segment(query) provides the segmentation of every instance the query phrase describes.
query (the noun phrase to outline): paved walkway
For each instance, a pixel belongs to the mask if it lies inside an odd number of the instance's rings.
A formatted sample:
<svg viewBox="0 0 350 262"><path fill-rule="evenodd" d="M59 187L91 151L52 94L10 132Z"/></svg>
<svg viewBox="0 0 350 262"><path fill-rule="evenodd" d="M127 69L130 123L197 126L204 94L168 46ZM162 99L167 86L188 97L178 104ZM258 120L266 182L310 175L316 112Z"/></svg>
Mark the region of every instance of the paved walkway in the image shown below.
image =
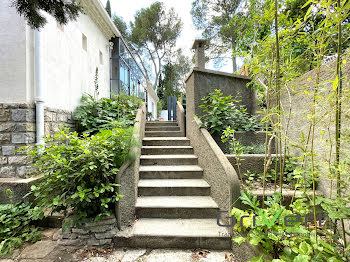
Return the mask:
<svg viewBox="0 0 350 262"><path fill-rule="evenodd" d="M7 259L0 259L0 262L76 262L80 261L91 262L225 262L234 262L236 261L231 251L188 250L154 249L156 250L140 249L128 249L124 248L114 249L88 249L70 250L61 248L57 245L58 229L48 229L43 232L43 236L42 240L32 245L25 246L20 249L15 251L11 257Z"/></svg>

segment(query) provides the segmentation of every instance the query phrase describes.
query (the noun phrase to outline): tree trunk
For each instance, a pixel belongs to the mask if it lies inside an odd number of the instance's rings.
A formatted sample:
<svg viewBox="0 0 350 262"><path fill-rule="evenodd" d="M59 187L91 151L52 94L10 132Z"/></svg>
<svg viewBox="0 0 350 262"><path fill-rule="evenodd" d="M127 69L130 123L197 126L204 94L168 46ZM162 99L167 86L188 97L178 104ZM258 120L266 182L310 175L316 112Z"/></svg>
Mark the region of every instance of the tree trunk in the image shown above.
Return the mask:
<svg viewBox="0 0 350 262"><path fill-rule="evenodd" d="M233 73L237 72L237 64L235 52L236 44L236 42L233 38L232 40L232 47L231 45L232 51L232 65Z"/></svg>
<svg viewBox="0 0 350 262"><path fill-rule="evenodd" d="M341 1L339 0L337 2L338 11L338 27L337 60L336 72L338 80L338 83L336 91L336 127L335 125L336 133L335 141L336 147L336 157L335 161L336 173L337 197L340 198L342 197L341 190L341 175L339 167L340 165L341 133L342 113L342 64L341 66L342 60L342 14L341 7L342 9ZM340 219L342 230L342 235L344 243L344 247L347 247L347 242L345 229L344 220Z"/></svg>
<svg viewBox="0 0 350 262"><path fill-rule="evenodd" d="M236 58L235 54L232 58L233 73L237 72L237 65Z"/></svg>

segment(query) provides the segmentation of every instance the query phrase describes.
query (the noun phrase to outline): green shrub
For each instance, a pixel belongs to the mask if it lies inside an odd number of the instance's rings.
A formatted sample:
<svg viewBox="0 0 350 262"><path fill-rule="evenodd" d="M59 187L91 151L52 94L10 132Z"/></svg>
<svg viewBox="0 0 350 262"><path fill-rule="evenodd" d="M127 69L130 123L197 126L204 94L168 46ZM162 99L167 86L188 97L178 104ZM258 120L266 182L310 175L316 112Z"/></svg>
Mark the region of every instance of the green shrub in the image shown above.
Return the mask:
<svg viewBox="0 0 350 262"><path fill-rule="evenodd" d="M240 199L242 203L250 209L242 210L234 207L231 211L231 216L235 217L237 223L234 234L233 241L239 245L247 241L253 245L261 245L265 254L272 256L272 261L301 262L314 261L327 262L332 261L336 262L349 261L349 250L343 251L339 244L339 237L330 230L321 226L315 231L312 218L307 219L312 226L310 228L306 227L304 218L312 213L312 202L304 198L297 199L288 207L279 204L281 201L281 194L275 193L265 201L265 208L260 208L259 200L250 191L245 191L241 193ZM266 262L271 260L265 260L263 256L252 258L252 261ZM302 218L299 222L295 217L296 215ZM244 218L244 222L240 224L241 218ZM345 213L350 214L344 208ZM286 218L289 222L287 227ZM318 237L316 241L316 233Z"/></svg>
<svg viewBox="0 0 350 262"><path fill-rule="evenodd" d="M32 243L40 240L41 236L40 231L32 225L30 223L43 217L43 213L41 211L39 207L32 208L30 203L18 203L14 204L10 204L0 205L0 257L5 256L11 253L13 249L19 247L25 243L28 242Z"/></svg>
<svg viewBox="0 0 350 262"><path fill-rule="evenodd" d="M202 98L203 104L198 107L203 108L204 115L200 117L204 127L212 134L220 134L228 127L236 131L255 131L261 129L261 127L256 117L248 114L243 106L239 105L239 100L235 99L231 96L223 96L223 93L219 90L215 90L206 97Z"/></svg>
<svg viewBox="0 0 350 262"><path fill-rule="evenodd" d="M74 115L75 119L79 121L78 131L87 133L96 132L103 129L111 129L121 127L126 127L134 124L134 122L138 108L142 105L142 100L139 98L134 96L118 95L112 98L103 98L96 100L90 95L84 95L81 101L82 105L77 108Z"/></svg>
<svg viewBox="0 0 350 262"><path fill-rule="evenodd" d="M125 160L130 157L129 152L131 145L132 128L124 129L116 128L112 130L103 130L96 134L89 136L85 133L81 138L76 132L68 134L67 130L62 130L54 136L46 139L46 143L45 148L27 148L28 153L33 157L36 166L38 170L44 177L38 185L32 186L32 190L39 206L50 209L54 212L62 212L67 213L68 210L73 212L75 222L84 218L97 218L103 215L109 215L115 203L121 196L116 192L119 185L115 184L115 177L119 168Z"/></svg>

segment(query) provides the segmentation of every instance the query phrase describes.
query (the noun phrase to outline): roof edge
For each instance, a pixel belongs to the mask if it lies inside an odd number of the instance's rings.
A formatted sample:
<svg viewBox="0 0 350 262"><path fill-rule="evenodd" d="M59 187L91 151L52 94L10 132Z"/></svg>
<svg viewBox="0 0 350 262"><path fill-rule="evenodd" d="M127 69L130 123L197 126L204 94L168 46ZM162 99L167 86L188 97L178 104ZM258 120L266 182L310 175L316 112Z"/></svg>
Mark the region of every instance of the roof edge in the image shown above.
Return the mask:
<svg viewBox="0 0 350 262"><path fill-rule="evenodd" d="M251 81L252 79L251 77L237 74L229 73L215 70L205 69L199 69L198 67L194 67L190 72L187 77L186 76L185 82L187 82L191 75L195 72L199 72L209 74L214 74L216 75L229 77L242 79Z"/></svg>
<svg viewBox="0 0 350 262"><path fill-rule="evenodd" d="M94 23L95 23L108 39L110 39L114 36L120 37L121 35L120 31L118 29L113 22L112 19L107 12L100 1L101 0L79 0L83 7L84 13L92 19Z"/></svg>

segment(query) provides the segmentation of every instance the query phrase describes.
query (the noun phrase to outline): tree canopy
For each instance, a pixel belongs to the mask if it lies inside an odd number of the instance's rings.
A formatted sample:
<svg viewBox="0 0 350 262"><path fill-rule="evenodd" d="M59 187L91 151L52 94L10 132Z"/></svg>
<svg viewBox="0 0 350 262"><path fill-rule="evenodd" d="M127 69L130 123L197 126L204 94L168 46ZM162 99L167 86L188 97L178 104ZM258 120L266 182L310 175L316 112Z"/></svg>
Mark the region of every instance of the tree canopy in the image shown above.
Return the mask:
<svg viewBox="0 0 350 262"><path fill-rule="evenodd" d="M47 23L47 20L40 11L42 10L51 15L56 19L58 23L65 25L71 20L75 20L79 15L79 14L82 9L77 1L51 0L38 0L34 1L12 0L12 6L16 8L19 14L25 18L27 22L31 27L36 29L41 28Z"/></svg>
<svg viewBox="0 0 350 262"><path fill-rule="evenodd" d="M191 62L189 58L182 53L181 49L174 51L171 56L166 59L166 63L163 67L162 72L160 76L157 92L159 99L163 99L166 100L168 96L174 96L179 97L180 92L184 91L185 87L185 78L189 72L191 67Z"/></svg>
<svg viewBox="0 0 350 262"><path fill-rule="evenodd" d="M234 54L237 42L237 36L238 32L236 23L231 23L232 17L233 19L242 0L195 0L192 4L191 14L195 28L202 31L202 36L208 41L209 59L214 58L216 59L221 58L226 58L229 53L232 58L233 68L233 72L237 71L236 57Z"/></svg>
<svg viewBox="0 0 350 262"><path fill-rule="evenodd" d="M113 15L113 21L115 25L120 32L121 34L124 38L128 38L129 34L128 31L128 27L126 23L122 17L117 15Z"/></svg>
<svg viewBox="0 0 350 262"><path fill-rule="evenodd" d="M156 87L158 83L159 77L162 67L163 59L170 53L172 48L174 47L182 29L182 24L181 20L175 12L173 8L166 10L163 3L159 2L155 2L149 8L143 8L136 13L134 22L131 23L131 31L129 39L133 46L135 53L138 57L145 72L147 80L151 81L152 75L154 75L153 86ZM150 60L152 65L151 68L146 65L145 58Z"/></svg>

